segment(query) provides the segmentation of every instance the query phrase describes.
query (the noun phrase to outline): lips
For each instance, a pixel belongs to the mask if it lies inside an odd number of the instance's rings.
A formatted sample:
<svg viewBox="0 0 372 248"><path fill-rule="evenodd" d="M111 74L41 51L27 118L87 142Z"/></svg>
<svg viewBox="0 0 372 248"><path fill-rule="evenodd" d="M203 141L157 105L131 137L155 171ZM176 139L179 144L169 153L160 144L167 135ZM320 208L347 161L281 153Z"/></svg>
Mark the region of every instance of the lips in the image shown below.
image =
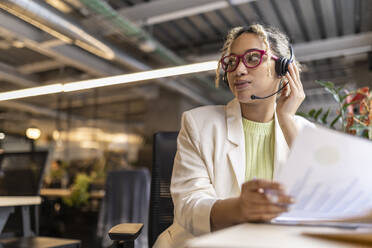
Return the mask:
<svg viewBox="0 0 372 248"><path fill-rule="evenodd" d="M249 85L251 84L251 81L243 80L239 80L241 81L237 81L234 83L234 87L238 90L243 89L245 88L250 86Z"/></svg>

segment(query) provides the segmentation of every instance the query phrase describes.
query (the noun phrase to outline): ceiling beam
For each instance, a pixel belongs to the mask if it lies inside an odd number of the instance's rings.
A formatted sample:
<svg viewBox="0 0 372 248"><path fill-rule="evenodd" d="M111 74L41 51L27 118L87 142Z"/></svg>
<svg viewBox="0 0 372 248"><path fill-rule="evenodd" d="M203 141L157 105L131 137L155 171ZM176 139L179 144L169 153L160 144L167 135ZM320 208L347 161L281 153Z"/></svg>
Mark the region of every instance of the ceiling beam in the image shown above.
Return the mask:
<svg viewBox="0 0 372 248"><path fill-rule="evenodd" d="M329 38L325 40L319 40L315 41L296 44L293 45L294 53L297 59L301 62L311 61L337 57L353 55L365 53L372 51L372 32L367 32L354 35L343 36L341 37ZM188 59L195 62L202 62L212 60L219 60L219 54L217 53L210 54L201 56L189 56Z"/></svg>
<svg viewBox="0 0 372 248"><path fill-rule="evenodd" d="M16 68L10 66L0 62L0 78L4 80L12 83L18 86L21 88L29 87L33 87L38 85L37 80L35 77L22 75L19 72Z"/></svg>
<svg viewBox="0 0 372 248"><path fill-rule="evenodd" d="M344 36L340 37L330 38L323 40L314 41L306 43L296 44L294 46L295 54L299 61L308 61L317 60L336 57L346 56L355 54L366 53L372 50L372 32L367 32L359 34Z"/></svg>
<svg viewBox="0 0 372 248"><path fill-rule="evenodd" d="M61 46L55 46L51 47L45 46L40 46L40 42L43 42L43 32L33 27L17 18L5 13L1 13L0 18L0 33L4 34L8 37L12 37L24 42L25 46L30 49L54 59L64 64L72 66L89 73L90 75L99 77L103 76L116 75L124 72L123 70L112 65L103 60L76 47L71 45L65 44Z"/></svg>
<svg viewBox="0 0 372 248"><path fill-rule="evenodd" d="M15 38L23 42L26 47L49 57L64 64L77 68L90 74L96 77L101 77L126 73L127 72L108 62L97 57L74 46L66 44L58 46L41 46L40 43L46 40L41 39L43 32L40 31L15 17L0 11L0 34L9 37ZM185 83L177 83L182 80L175 81L171 80L155 80L159 85L177 92L203 105L212 104L213 102L208 99L197 91L194 87L190 87ZM147 70L151 68L141 63L133 58L128 58L127 55L125 59L131 59L133 63L143 67L142 70Z"/></svg>
<svg viewBox="0 0 372 248"><path fill-rule="evenodd" d="M52 60L46 60L48 61L44 61L36 62L24 65L17 67L17 70L22 73L25 74L31 74L33 73L46 71L60 68L65 66L58 61Z"/></svg>
<svg viewBox="0 0 372 248"><path fill-rule="evenodd" d="M254 1L256 0L230 0L229 2L225 0L215 1L217 0L189 0L185 1L167 0L160 1L153 1L136 5L132 7L128 8L124 8L118 13L139 25L152 25L185 17L191 16L208 12L229 7L231 3L231 5L238 5Z"/></svg>
<svg viewBox="0 0 372 248"><path fill-rule="evenodd" d="M39 45L39 42L42 42L43 32L40 31L12 16L0 11L0 33L6 37L16 38L21 41L23 41L26 47L54 59L62 64L66 64L80 69L98 77L123 73L125 72L111 64L104 61L75 47L66 44L61 46L45 47ZM25 112L56 118L58 114L61 119L67 119L67 114L63 112L59 113L52 109L38 106L18 101L0 101L0 107L19 110ZM17 69L2 63L0 63L0 77L8 81L23 87L31 87L40 85L36 78L29 75L26 76L21 74ZM76 116L72 116L72 119L77 120L84 120ZM111 125L109 120L106 125Z"/></svg>

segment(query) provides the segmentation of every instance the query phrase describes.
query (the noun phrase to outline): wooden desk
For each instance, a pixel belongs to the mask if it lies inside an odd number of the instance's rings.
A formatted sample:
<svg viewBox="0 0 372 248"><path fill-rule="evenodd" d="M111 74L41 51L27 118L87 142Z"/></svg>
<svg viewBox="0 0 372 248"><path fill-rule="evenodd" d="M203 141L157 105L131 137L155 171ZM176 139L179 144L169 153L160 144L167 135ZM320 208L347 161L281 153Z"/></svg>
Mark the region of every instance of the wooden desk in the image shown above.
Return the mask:
<svg viewBox="0 0 372 248"><path fill-rule="evenodd" d="M40 205L41 203L41 197L39 196L0 196L0 207L9 207L16 206L35 205Z"/></svg>
<svg viewBox="0 0 372 248"><path fill-rule="evenodd" d="M43 188L45 189L41 189L40 194L41 196L48 197L63 197L70 196L71 192L71 190L69 189L61 189ZM94 190L89 192L90 194L90 198L98 199L102 199L103 198L105 194L104 190Z"/></svg>
<svg viewBox="0 0 372 248"><path fill-rule="evenodd" d="M372 247L371 245L353 243L323 239L303 235L304 232L332 232L345 231L345 229L340 229L324 227L285 226L261 224L242 224L199 237L191 240L186 247L191 248L220 248L224 247L235 248L243 248L258 247L271 248L275 247L304 248L318 248L322 247L333 248L349 248Z"/></svg>
<svg viewBox="0 0 372 248"><path fill-rule="evenodd" d="M28 236L32 235L31 228L29 206L34 205L41 205L41 196L0 196L0 234L4 227L4 226L7 221L10 214L14 212L14 207L18 206L22 207L22 214L23 230L24 236ZM35 218L36 224L36 228L38 228L38 218Z"/></svg>

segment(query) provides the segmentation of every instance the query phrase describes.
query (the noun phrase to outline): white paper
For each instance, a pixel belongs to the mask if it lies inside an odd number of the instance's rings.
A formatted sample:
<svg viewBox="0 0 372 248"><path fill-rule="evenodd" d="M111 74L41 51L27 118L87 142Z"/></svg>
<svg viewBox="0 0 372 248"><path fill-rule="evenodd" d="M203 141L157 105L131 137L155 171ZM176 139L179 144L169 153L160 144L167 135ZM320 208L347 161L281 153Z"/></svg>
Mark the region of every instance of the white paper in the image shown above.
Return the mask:
<svg viewBox="0 0 372 248"><path fill-rule="evenodd" d="M371 212L372 208L372 142L368 140L328 129L319 127L317 128L305 127L295 140L293 147L286 164L281 167L278 173L278 181L282 183L289 194L294 197L295 203L289 207L289 211L276 218L273 222L335 220L365 215Z"/></svg>

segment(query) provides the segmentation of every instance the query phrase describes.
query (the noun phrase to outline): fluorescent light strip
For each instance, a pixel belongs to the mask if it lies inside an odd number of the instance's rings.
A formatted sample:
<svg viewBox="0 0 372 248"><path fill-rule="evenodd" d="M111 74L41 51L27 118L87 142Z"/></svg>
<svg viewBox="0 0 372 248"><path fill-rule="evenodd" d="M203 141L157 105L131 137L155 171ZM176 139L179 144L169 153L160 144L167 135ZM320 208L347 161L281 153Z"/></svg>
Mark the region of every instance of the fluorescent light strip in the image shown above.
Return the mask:
<svg viewBox="0 0 372 248"><path fill-rule="evenodd" d="M56 93L64 91L63 90L63 84L52 84L54 85L49 85L24 89L20 90L11 91L0 93L0 101L23 98L27 97L43 95Z"/></svg>
<svg viewBox="0 0 372 248"><path fill-rule="evenodd" d="M74 82L62 84L56 84L37 87L0 93L0 101L10 100L23 98L27 97L44 95L62 92L69 92L100 87L119 84L141 81L174 76L208 71L216 69L218 61L208 61L210 62L205 62L173 67L142 72L121 75L115 76L96 79Z"/></svg>

